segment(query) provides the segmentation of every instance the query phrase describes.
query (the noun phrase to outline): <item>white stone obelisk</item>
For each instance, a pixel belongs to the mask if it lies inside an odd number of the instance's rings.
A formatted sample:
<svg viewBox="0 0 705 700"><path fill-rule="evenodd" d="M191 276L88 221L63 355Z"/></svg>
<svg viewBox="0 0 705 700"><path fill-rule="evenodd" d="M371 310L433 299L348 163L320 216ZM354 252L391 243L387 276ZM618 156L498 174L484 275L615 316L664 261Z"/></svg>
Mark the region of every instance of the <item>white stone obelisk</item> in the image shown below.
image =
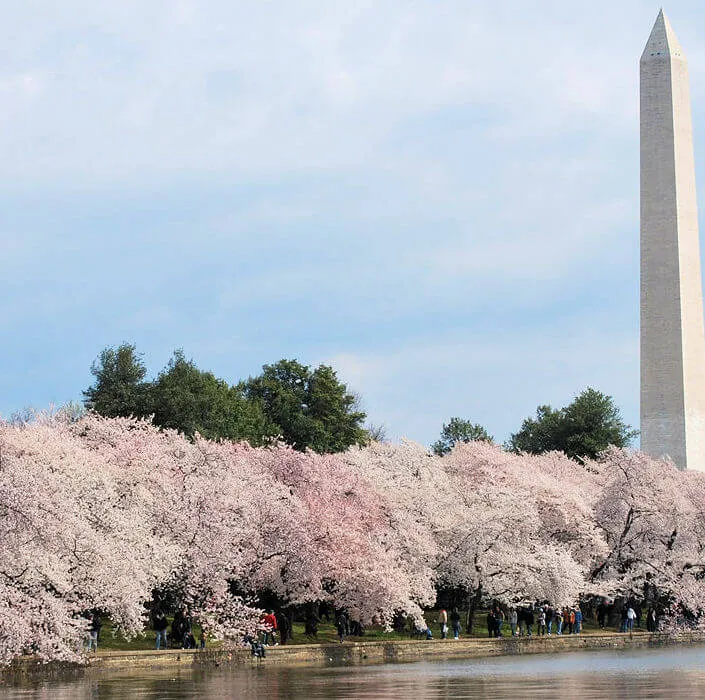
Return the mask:
<svg viewBox="0 0 705 700"><path fill-rule="evenodd" d="M691 111L687 63L668 19L661 10L640 61L641 115L641 450L655 457L669 456L679 468L705 470L705 338Z"/></svg>

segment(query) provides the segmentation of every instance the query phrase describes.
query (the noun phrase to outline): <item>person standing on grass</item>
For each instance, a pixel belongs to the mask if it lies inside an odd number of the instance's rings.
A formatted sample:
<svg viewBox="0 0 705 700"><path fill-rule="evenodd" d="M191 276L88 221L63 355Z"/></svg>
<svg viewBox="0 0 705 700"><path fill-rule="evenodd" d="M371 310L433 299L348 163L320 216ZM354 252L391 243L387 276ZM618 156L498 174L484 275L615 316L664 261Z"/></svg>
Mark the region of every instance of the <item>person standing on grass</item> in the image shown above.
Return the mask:
<svg viewBox="0 0 705 700"><path fill-rule="evenodd" d="M336 627L338 634L340 643L343 643L346 635L347 627L346 613L343 611L341 611L338 616L336 622Z"/></svg>
<svg viewBox="0 0 705 700"><path fill-rule="evenodd" d="M630 606L627 611L627 630L632 634L634 627L634 621L636 618L636 614L633 608Z"/></svg>
<svg viewBox="0 0 705 700"><path fill-rule="evenodd" d="M99 615L95 612L92 616L89 628L89 633L87 651L89 652L92 650L97 652L99 635L102 624Z"/></svg>
<svg viewBox="0 0 705 700"><path fill-rule="evenodd" d="M460 615L456 606L453 610L450 617L452 627L455 640L459 639L460 631Z"/></svg>
<svg viewBox="0 0 705 700"><path fill-rule="evenodd" d="M156 634L156 648L158 651L163 643L164 648L167 649L167 634L168 622L164 613L160 611L155 618L154 627Z"/></svg>
<svg viewBox="0 0 705 700"><path fill-rule="evenodd" d="M496 637L501 638L502 636L502 630L504 619L504 614L501 608L498 604L495 609L495 621Z"/></svg>
<svg viewBox="0 0 705 700"><path fill-rule="evenodd" d="M538 614L538 635L543 637L546 633L546 613L544 609L540 607Z"/></svg>
<svg viewBox="0 0 705 700"><path fill-rule="evenodd" d="M582 624L583 618L581 608L578 606L575 611L574 616L574 634L581 634Z"/></svg>
<svg viewBox="0 0 705 700"><path fill-rule="evenodd" d="M488 635L491 639L495 636L496 622L494 611L490 609L487 614L487 623Z"/></svg>
<svg viewBox="0 0 705 700"><path fill-rule="evenodd" d="M556 631L557 635L562 635L563 623L563 619L562 612L559 607L554 612L554 618L556 627Z"/></svg>
<svg viewBox="0 0 705 700"><path fill-rule="evenodd" d="M278 629L280 637L280 644L285 645L291 636L291 627L289 619L285 612L280 612L278 619Z"/></svg>
<svg viewBox="0 0 705 700"><path fill-rule="evenodd" d="M526 610L526 615L525 622L528 636L531 637L532 635L533 626L535 622L535 618L533 606L529 606Z"/></svg>
<svg viewBox="0 0 705 700"><path fill-rule="evenodd" d="M441 635L441 639L447 639L448 623L448 615L446 610L442 609L439 614L438 621L440 628Z"/></svg>
<svg viewBox="0 0 705 700"><path fill-rule="evenodd" d="M510 626L512 638L513 637L517 636L517 627L518 617L517 612L515 607L510 608L508 619Z"/></svg>
<svg viewBox="0 0 705 700"><path fill-rule="evenodd" d="M263 624L268 627L268 628L264 636L264 644L275 646L277 645L276 637L277 627L277 620L273 610L269 610L267 613L262 619Z"/></svg>
<svg viewBox="0 0 705 700"><path fill-rule="evenodd" d="M563 616L563 632L568 635L572 633L571 616L571 612L569 608L564 608L562 618Z"/></svg>

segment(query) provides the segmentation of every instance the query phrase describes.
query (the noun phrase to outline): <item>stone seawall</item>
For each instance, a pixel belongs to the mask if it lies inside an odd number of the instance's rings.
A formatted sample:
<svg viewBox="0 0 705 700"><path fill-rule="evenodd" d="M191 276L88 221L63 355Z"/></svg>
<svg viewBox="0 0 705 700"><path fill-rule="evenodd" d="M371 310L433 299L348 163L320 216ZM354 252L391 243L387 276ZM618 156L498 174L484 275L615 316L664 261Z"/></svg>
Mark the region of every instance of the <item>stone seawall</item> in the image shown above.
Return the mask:
<svg viewBox="0 0 705 700"><path fill-rule="evenodd" d="M626 634L607 633L575 636L489 639L432 640L428 641L407 640L357 642L321 645L313 644L270 647L263 661L254 659L247 648L200 650L130 651L104 651L91 656L87 666L54 663L44 664L31 657L19 659L2 671L2 680L9 681L23 679L46 680L76 678L88 676L133 674L146 671L187 669L230 665L331 666L410 662L532 654L547 654L578 651L641 648L683 644L705 644L705 633L685 633L677 636L637 633L630 637Z"/></svg>

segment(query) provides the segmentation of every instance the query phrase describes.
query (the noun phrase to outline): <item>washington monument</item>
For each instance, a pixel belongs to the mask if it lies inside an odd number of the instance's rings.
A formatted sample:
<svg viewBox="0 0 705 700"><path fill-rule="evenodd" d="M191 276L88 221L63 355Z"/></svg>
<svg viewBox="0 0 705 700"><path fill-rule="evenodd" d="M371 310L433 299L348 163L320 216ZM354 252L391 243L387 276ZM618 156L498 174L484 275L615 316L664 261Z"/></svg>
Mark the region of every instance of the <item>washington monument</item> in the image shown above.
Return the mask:
<svg viewBox="0 0 705 700"><path fill-rule="evenodd" d="M687 63L670 23L661 10L640 61L641 153L641 450L655 457L669 456L680 469L705 470L705 339L691 110Z"/></svg>

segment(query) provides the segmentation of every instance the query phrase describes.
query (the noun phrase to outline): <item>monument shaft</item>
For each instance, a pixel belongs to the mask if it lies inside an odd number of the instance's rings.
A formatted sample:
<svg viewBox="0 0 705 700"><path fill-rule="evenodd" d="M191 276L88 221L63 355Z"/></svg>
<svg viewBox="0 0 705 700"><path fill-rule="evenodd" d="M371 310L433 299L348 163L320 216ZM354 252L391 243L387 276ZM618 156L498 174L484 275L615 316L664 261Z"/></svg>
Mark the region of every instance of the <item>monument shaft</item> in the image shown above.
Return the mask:
<svg viewBox="0 0 705 700"><path fill-rule="evenodd" d="M641 449L654 457L669 456L679 468L705 470L705 338L691 111L687 63L667 17L661 11L640 62L641 138Z"/></svg>

